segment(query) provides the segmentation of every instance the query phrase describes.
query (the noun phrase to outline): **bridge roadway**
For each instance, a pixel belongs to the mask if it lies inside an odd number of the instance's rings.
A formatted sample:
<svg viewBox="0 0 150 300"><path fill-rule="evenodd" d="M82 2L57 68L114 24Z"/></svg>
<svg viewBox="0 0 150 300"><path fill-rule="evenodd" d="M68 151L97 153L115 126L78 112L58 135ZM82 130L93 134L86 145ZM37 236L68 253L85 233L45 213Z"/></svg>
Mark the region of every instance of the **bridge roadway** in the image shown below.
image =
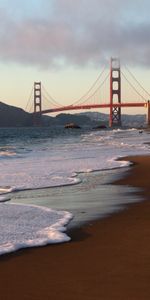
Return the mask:
<svg viewBox="0 0 150 300"><path fill-rule="evenodd" d="M79 105L72 105L64 106L56 108L43 110L40 112L43 114L58 112L64 111L79 110L90 109L95 108L93 109L102 108L119 107L146 107L147 105L147 103L145 102L138 103L133 103L129 102L131 103L123 103L103 104Z"/></svg>

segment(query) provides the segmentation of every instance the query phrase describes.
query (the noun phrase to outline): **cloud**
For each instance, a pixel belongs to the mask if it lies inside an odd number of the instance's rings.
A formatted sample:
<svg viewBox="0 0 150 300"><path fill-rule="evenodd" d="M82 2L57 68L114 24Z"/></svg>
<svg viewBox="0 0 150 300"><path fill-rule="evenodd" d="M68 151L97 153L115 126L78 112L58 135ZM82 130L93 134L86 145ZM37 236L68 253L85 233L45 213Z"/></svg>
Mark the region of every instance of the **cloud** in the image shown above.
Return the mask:
<svg viewBox="0 0 150 300"><path fill-rule="evenodd" d="M111 56L118 56L125 62L146 66L150 66L150 23L148 14L150 7L150 3L146 0L133 0L132 3L128 0L124 1L120 0L78 0L74 1L68 0L56 0L50 1L46 0L40 1L40 5L44 4L40 14L39 12L38 1L32 1L32 8L28 14L29 7L21 7L17 9L17 15L15 15L15 4L18 0L12 0L10 9L6 6L1 7L0 16L0 59L4 62L12 62L48 68L56 67L64 65L76 65L83 66L89 64L98 65L106 60Z"/></svg>

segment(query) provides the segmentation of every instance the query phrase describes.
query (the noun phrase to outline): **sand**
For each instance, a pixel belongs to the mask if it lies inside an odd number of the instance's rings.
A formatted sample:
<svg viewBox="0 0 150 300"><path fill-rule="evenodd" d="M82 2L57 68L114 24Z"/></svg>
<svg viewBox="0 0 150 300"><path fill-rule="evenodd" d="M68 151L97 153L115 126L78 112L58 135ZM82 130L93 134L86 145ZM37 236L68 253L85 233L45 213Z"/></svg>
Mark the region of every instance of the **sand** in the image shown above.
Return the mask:
<svg viewBox="0 0 150 300"><path fill-rule="evenodd" d="M0 258L0 300L4 300L13 299L17 300L32 299L36 300L40 299L78 300L99 300L97 299L141 300L150 299L150 197L150 156L126 158L136 163L131 169L123 180L119 180L116 184L125 184L145 188L140 193L145 200L139 203L129 205L125 210L101 220L89 224L83 228L70 232L72 236L72 242L64 244L24 250Z"/></svg>

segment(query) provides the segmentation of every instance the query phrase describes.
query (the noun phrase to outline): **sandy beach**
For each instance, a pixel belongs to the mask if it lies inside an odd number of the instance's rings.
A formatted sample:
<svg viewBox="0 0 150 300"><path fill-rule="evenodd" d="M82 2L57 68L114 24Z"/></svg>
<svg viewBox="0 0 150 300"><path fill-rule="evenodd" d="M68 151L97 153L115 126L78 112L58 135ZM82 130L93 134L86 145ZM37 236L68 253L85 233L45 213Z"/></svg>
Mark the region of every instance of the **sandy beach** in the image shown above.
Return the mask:
<svg viewBox="0 0 150 300"><path fill-rule="evenodd" d="M126 175L126 177L114 184L124 184L142 188L141 195L145 201L130 205L120 212L98 221L91 223L84 227L70 232L72 239L70 243L23 250L17 252L13 254L4 256L0 258L0 300L18 299L25 300L39 300L43 299L60 300L96 300L100 299L139 300L146 300L150 299L150 203L150 186L149 182L150 174L150 156L139 156L126 158L135 164Z"/></svg>

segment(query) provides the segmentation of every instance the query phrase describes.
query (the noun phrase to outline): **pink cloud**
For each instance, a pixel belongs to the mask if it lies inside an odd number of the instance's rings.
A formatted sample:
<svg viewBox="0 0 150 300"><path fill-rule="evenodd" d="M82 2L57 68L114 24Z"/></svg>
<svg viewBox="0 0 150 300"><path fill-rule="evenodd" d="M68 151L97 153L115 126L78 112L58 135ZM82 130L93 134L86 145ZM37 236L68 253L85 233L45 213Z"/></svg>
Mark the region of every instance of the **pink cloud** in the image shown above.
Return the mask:
<svg viewBox="0 0 150 300"><path fill-rule="evenodd" d="M149 20L145 17L147 11L143 11L139 20L128 16L128 11L129 1L107 0L103 1L95 0L78 0L74 1L66 0L54 0L53 14L50 10L49 2L44 0L44 9L48 9L41 17L25 18L22 20L15 20L14 16L10 16L3 10L0 17L0 56L2 61L9 61L26 64L32 64L45 67L51 67L59 65L60 58L68 64L76 64L81 65L91 63L96 64L105 60L107 56L116 55L123 57L124 59L135 63L149 65L150 63L150 44L149 40L150 30ZM139 11L144 1L150 9L150 3L144 0L139 2ZM132 1L132 7L134 3L138 13L137 2ZM144 55L141 60L141 54Z"/></svg>

